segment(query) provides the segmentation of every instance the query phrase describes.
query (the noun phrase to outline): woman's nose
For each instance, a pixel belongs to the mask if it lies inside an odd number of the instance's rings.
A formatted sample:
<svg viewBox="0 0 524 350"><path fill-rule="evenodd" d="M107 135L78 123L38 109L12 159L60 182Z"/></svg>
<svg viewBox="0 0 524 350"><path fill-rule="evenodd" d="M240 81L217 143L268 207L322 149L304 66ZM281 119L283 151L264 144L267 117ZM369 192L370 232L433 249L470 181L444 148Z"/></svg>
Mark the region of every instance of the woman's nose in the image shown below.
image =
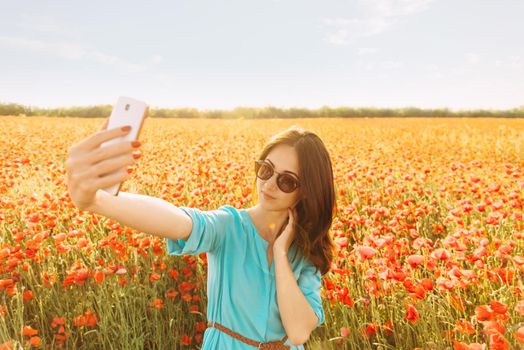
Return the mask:
<svg viewBox="0 0 524 350"><path fill-rule="evenodd" d="M277 179L277 175L275 172L270 178L265 181L265 187L273 191L277 188L276 177Z"/></svg>

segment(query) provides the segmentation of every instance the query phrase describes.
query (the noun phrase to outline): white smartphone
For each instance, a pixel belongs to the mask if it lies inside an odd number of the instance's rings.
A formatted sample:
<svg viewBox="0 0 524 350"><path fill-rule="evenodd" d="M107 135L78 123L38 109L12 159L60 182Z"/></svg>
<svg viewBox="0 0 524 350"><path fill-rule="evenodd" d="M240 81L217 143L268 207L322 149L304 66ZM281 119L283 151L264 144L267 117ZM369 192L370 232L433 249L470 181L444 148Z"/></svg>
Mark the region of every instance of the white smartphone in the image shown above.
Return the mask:
<svg viewBox="0 0 524 350"><path fill-rule="evenodd" d="M139 135L144 121L149 111L149 106L144 102L128 97L120 96L113 108L107 126L107 130L128 125L132 127L131 131L127 134L121 137L115 138L102 143L100 147L105 147L122 142L138 140ZM123 182L103 189L103 190L117 197Z"/></svg>

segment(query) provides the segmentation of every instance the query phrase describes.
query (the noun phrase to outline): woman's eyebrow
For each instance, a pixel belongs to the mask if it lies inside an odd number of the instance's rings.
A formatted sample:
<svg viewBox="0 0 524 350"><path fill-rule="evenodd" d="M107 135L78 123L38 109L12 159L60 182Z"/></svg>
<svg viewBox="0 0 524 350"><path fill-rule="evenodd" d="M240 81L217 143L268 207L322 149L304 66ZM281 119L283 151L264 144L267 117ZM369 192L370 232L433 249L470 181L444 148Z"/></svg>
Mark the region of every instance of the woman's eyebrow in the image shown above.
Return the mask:
<svg viewBox="0 0 524 350"><path fill-rule="evenodd" d="M282 172L287 173L289 173L295 175L298 179L298 175L293 172L286 170ZM272 161L268 158L266 158L267 161L274 167L275 167Z"/></svg>

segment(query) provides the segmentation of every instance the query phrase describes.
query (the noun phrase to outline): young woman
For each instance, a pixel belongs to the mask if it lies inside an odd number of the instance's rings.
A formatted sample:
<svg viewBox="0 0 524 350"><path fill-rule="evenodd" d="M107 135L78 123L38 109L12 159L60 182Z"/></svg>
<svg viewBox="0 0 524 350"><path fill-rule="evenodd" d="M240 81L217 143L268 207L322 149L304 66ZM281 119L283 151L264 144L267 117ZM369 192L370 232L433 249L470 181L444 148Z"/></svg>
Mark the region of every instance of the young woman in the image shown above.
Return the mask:
<svg viewBox="0 0 524 350"><path fill-rule="evenodd" d="M187 207L177 207L161 199L143 195L121 192L116 197L99 190L126 180L129 176L124 168L134 163L132 143L124 142L104 148L98 147L104 142L128 132L120 129L105 130L108 121L101 130L70 148L67 161L68 187L72 201L79 209L91 211L110 218L142 232L165 237L169 255L198 255L204 252L208 255L207 308L208 327L205 331L202 350L221 349L235 350L262 349L301 349L313 330L324 322L324 312L320 295L321 277L329 271L335 252L335 246L328 232L336 210L336 203L332 167L329 155L321 139L315 134L295 126L281 132L270 139L255 162L257 203L253 208L237 209L229 205L208 211Z"/></svg>

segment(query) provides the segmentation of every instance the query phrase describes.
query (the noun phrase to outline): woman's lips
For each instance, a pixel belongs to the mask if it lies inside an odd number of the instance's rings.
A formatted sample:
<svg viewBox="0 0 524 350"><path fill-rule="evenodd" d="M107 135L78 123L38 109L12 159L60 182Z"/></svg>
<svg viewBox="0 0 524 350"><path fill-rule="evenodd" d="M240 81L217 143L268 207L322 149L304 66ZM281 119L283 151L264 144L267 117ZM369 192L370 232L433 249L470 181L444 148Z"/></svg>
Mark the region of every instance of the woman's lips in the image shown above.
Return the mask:
<svg viewBox="0 0 524 350"><path fill-rule="evenodd" d="M275 198L270 196L264 192L262 191L263 194L265 199L277 199Z"/></svg>

